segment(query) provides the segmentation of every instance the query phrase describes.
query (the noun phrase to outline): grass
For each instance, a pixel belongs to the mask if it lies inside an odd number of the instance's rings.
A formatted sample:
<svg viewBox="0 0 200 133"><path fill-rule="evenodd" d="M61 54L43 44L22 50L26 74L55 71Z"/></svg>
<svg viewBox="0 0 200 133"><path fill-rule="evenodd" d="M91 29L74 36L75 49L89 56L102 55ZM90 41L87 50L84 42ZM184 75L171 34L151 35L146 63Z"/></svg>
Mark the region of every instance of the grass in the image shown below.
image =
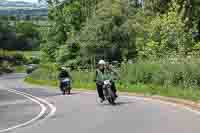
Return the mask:
<svg viewBox="0 0 200 133"><path fill-rule="evenodd" d="M200 91L195 89L184 89L176 87L170 87L166 88L161 86L150 84L134 84L130 85L119 84L118 82L117 87L120 92L125 92L142 93L145 95L157 95L169 97L173 97L183 99L189 100L196 101L200 100ZM30 77L27 77L24 81L32 84L43 85L54 86L54 87L58 86L58 81L56 80L35 80ZM72 88L80 88L86 90L95 90L95 83L87 82L89 83L83 82L79 82L75 81L72 86L74 87Z"/></svg>
<svg viewBox="0 0 200 133"><path fill-rule="evenodd" d="M26 72L26 70L25 66L17 66L14 68L16 73L22 73Z"/></svg>
<svg viewBox="0 0 200 133"><path fill-rule="evenodd" d="M34 56L38 57L42 54L41 53L40 51L12 51L4 50L0 49L0 56L6 56L4 55L9 56L13 56L17 54L21 54L26 57L30 57Z"/></svg>
<svg viewBox="0 0 200 133"><path fill-rule="evenodd" d="M30 57L35 56L36 57L40 57L40 51L18 51L21 53L26 57Z"/></svg>
<svg viewBox="0 0 200 133"><path fill-rule="evenodd" d="M200 71L199 69L200 65L200 61L191 60L190 62L181 62L183 61L172 63L166 60L156 61L138 62L135 64L128 64L122 65L120 69L119 68L119 73L121 78L119 82L117 82L117 87L119 91L124 92L131 92L142 93L146 95L158 95L162 96L173 97L195 101L200 100ZM58 80L57 78L58 72L55 65L51 64L46 65L44 63L39 69L35 71L25 79L26 82L43 85L58 86ZM72 71L73 85L74 88L83 88L86 90L95 90L95 84L93 81L94 75L94 71L90 70L92 71L85 72L87 71Z"/></svg>

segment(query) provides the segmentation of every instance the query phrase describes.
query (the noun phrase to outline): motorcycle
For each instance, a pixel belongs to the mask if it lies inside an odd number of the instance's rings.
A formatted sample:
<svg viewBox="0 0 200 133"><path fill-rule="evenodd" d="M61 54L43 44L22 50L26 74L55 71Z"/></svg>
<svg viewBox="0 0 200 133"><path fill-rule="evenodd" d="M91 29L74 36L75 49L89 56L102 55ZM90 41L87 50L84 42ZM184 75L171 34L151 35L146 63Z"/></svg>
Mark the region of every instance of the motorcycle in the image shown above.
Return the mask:
<svg viewBox="0 0 200 133"><path fill-rule="evenodd" d="M110 80L105 80L103 86L103 92L106 99L110 104L115 105L115 102L116 98L113 91L111 87L112 84Z"/></svg>
<svg viewBox="0 0 200 133"><path fill-rule="evenodd" d="M69 82L71 82L69 78L63 78L65 79L61 79L61 90L64 96L67 92L68 96L71 92L71 83Z"/></svg>

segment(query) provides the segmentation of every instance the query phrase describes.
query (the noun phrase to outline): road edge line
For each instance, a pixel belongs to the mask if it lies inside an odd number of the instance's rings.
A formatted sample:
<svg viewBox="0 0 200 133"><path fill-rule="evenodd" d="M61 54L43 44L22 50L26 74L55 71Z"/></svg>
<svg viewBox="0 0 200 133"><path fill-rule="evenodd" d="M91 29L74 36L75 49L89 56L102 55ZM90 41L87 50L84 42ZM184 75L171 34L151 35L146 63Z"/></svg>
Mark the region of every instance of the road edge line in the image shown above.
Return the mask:
<svg viewBox="0 0 200 133"><path fill-rule="evenodd" d="M45 113L47 109L44 105L45 104L43 104L39 101L35 99L34 99L29 96L19 93L15 91L13 91L9 89L10 90L6 90L13 93L14 93L18 95L20 95L27 98L28 99L36 103L40 106L41 110L39 114L37 116L30 120L21 124L20 124L13 126L10 127L5 129L0 130L0 133L6 132L19 128L30 124L36 121L45 114Z"/></svg>
<svg viewBox="0 0 200 133"><path fill-rule="evenodd" d="M36 96L31 95L31 94L19 91L12 89L10 89L10 90L20 93L24 95L26 95L30 97L32 97L43 103L44 103L49 106L50 110L51 110L49 114L48 112L48 115L42 120L45 120L51 117L55 114L56 110L56 107L52 104L47 101L47 100L40 98Z"/></svg>

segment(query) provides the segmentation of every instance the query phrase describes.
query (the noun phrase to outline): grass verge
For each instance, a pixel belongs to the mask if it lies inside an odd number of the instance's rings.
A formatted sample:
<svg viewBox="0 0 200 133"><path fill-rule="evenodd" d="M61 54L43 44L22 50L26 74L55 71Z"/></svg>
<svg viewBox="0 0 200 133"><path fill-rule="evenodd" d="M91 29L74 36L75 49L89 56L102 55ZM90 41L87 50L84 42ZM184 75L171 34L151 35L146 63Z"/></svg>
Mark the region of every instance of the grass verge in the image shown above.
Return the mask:
<svg viewBox="0 0 200 133"><path fill-rule="evenodd" d="M17 66L15 67L14 68L16 73L22 73L26 72L26 70L25 66Z"/></svg>
<svg viewBox="0 0 200 133"><path fill-rule="evenodd" d="M120 92L139 93L150 96L154 95L158 95L162 96L178 98L187 100L198 101L200 100L200 91L196 89L184 89L177 87L166 87L150 84L117 84L117 87ZM54 86L58 86L58 83L60 83L56 80L37 80L30 77L26 77L25 82L33 84L42 85ZM87 82L79 82L75 81L74 83L73 81L73 88L81 88L87 90L95 90L95 83Z"/></svg>

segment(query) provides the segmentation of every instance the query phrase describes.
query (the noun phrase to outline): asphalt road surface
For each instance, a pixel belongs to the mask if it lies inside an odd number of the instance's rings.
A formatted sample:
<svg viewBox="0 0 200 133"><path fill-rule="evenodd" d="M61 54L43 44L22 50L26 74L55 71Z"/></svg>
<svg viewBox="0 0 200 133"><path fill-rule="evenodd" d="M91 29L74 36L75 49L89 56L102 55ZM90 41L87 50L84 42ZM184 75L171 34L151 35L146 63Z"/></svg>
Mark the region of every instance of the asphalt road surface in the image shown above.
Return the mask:
<svg viewBox="0 0 200 133"><path fill-rule="evenodd" d="M0 132L4 132L6 131L16 133L93 133L200 133L200 115L183 107L167 104L157 101L146 100L138 97L133 97L119 96L116 106L111 106L105 102L102 104L98 103L96 94L91 93L75 92L69 96L63 96L58 90L54 90L43 87L38 87L30 85L25 85L22 81L25 74L12 74L12 75L0 77Z"/></svg>

